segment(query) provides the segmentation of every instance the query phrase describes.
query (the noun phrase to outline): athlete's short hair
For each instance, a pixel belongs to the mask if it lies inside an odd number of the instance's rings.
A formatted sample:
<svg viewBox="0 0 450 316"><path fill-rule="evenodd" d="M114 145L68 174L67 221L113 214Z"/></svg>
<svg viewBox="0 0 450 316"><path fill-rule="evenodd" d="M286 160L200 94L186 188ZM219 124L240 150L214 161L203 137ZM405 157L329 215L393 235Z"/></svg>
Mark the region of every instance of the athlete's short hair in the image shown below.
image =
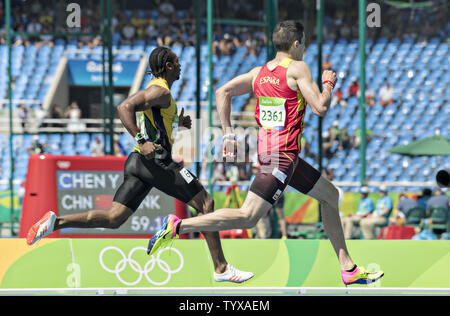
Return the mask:
<svg viewBox="0 0 450 316"><path fill-rule="evenodd" d="M281 51L285 52L289 51L290 48L294 41L297 40L301 43L303 36L304 27L302 23L298 21L292 20L285 20L287 21L282 21L277 24L274 30L273 35L273 43L277 51Z"/></svg>
<svg viewBox="0 0 450 316"><path fill-rule="evenodd" d="M166 71L166 67L165 66L167 62L174 62L173 58L173 54L171 54L171 49L162 46L154 49L151 53L149 57L149 60L150 72L153 76L158 77L162 77Z"/></svg>

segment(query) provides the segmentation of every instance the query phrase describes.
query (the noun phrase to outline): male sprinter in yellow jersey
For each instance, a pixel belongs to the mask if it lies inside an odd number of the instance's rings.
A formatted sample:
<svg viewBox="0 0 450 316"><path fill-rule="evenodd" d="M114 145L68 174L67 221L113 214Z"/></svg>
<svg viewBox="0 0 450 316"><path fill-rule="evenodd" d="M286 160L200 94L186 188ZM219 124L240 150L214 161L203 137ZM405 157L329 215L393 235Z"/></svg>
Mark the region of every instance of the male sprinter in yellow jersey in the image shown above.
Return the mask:
<svg viewBox="0 0 450 316"><path fill-rule="evenodd" d="M247 229L253 227L261 217L269 211L288 185L318 200L321 205L324 228L335 250L341 269L341 274L344 284L365 284L376 281L384 275L381 271L370 273L354 264L347 250L339 215L338 202L339 194L337 188L314 168L299 157L301 136L303 131L303 120L307 104L309 104L313 113L322 117L326 114L329 108L333 88L337 79L334 71L326 71L322 74L323 92L321 92L312 78L311 71L302 59L305 48L305 39L302 23L294 21L285 21L277 24L273 34L273 41L277 52L276 57L262 67L256 67L248 73L238 76L227 83L216 92L217 107L224 134L223 152L225 156L234 157L237 145L230 121L231 97L254 92L257 101L255 117L259 126L258 139L258 159L261 166L260 172L253 181L242 207L238 209L221 209L201 217L180 220L174 215L167 216L160 231L151 238L149 245L150 253L181 233L200 231L217 231L235 228Z"/></svg>
<svg viewBox="0 0 450 316"><path fill-rule="evenodd" d="M70 227L83 228L118 228L131 216L151 189L155 187L165 193L186 203L194 208L202 215L214 211L212 198L203 187L197 177L172 159L171 153L173 141L172 133L173 123L181 127L191 128L191 121L189 116L184 117L184 109L177 115L177 106L171 95L170 90L173 82L179 79L181 69L177 55L166 47L158 47L150 53L149 62L151 72L155 78L150 82L147 88L129 97L118 106L119 116L124 126L135 139L138 144L128 158L125 164L124 173L124 181L118 189L114 197L112 207L109 211L99 210L93 210L83 213L57 217L54 212L49 212L38 222L29 229L27 240L29 246L57 229ZM214 279L219 282L228 281L241 283L251 278L254 273L241 271L227 263L223 253L218 232L203 232L209 248L214 265ZM136 115L141 110L140 129L136 122Z"/></svg>

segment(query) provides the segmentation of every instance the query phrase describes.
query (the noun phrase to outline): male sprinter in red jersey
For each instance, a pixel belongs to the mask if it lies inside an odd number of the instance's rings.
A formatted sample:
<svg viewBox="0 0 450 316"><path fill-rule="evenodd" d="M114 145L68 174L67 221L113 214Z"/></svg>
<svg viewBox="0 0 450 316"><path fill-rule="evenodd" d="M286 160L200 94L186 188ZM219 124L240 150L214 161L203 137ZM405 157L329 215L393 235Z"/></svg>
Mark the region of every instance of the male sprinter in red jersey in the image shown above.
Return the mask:
<svg viewBox="0 0 450 316"><path fill-rule="evenodd" d="M196 176L172 160L173 128L174 124L182 127L191 128L191 121L189 116L183 116L184 110L178 115L177 106L170 93L170 89L174 81L179 79L181 68L178 58L174 52L165 47L158 47L151 52L149 59L150 70L154 77L145 90L140 91L124 100L118 107L119 116L124 126L136 140L137 144L125 163L124 174L124 181L117 190L110 210L93 210L86 212L59 217L53 212L49 212L39 221L30 228L26 241L30 245L56 230L69 227L86 228L102 227L107 228L118 228L128 219L139 206L152 187L156 187L163 192L180 200L193 207L201 214L205 214L214 210L212 197L207 193ZM218 232L204 232L214 265L214 280L218 282L227 281L241 283L251 278L254 273L241 271L228 264L223 253ZM136 124L136 112L141 112L140 127Z"/></svg>
<svg viewBox="0 0 450 316"><path fill-rule="evenodd" d="M302 23L294 21L284 21L277 25L273 34L273 40L277 53L275 58L262 67L256 67L248 73L238 76L227 83L216 92L217 107L224 133L223 155L234 158L237 145L230 121L231 97L249 93L253 90L257 100L255 117L260 128L258 134L258 158L262 169L252 183L245 201L240 209L221 209L197 218L179 219L173 215L166 216L162 229L150 240L149 247L150 254L171 239L176 238L178 234L199 231L213 231L240 228L244 229L253 227L261 217L269 211L288 185L318 200L321 205L324 227L337 255L341 270L342 281L347 285L356 283L365 284L373 282L384 276L382 271L370 273L354 264L347 250L339 214L338 205L339 194L337 188L314 168L299 157L304 115L308 103L313 113L322 117L326 114L329 108L333 88L337 79L333 71L327 70L322 74L323 88L322 94L313 80L310 69L302 59L305 48L305 39Z"/></svg>

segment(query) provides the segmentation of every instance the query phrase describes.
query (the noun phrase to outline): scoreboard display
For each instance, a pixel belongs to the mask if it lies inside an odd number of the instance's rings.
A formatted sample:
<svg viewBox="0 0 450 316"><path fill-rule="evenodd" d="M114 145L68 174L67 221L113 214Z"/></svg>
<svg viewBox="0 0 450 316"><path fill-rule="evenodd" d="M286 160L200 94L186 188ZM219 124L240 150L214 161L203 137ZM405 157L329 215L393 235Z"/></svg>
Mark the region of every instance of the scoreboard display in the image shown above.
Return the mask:
<svg viewBox="0 0 450 316"><path fill-rule="evenodd" d="M54 211L58 216L81 213L91 210L110 210L116 189L123 183L123 168L127 157L119 157L109 156L101 157L36 155L30 157L24 199L19 237L25 237L28 230L45 213L50 210ZM168 214L175 213L182 218L186 217L188 213L187 206L181 202L153 187L139 207L128 220L117 229L95 228L67 228L59 230L48 236L53 237L129 237L144 238L154 234L161 226L162 218Z"/></svg>
<svg viewBox="0 0 450 316"><path fill-rule="evenodd" d="M60 216L83 212L91 210L110 210L115 192L115 191L123 181L123 172L119 171L66 171L56 170L57 190L58 212ZM88 229L80 228L73 228L61 229L60 235L69 234L140 234L147 235L155 233L161 226L161 219L168 214L173 213L174 207L174 199L153 187L149 193L135 212L128 220L117 229L92 228Z"/></svg>

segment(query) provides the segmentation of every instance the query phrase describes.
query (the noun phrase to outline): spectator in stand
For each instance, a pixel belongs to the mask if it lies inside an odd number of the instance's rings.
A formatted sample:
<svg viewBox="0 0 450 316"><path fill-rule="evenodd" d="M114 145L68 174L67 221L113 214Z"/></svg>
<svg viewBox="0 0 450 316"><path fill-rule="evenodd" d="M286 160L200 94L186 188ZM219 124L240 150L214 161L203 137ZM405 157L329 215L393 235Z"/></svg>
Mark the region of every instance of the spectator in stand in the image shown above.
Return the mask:
<svg viewBox="0 0 450 316"><path fill-rule="evenodd" d="M352 83L349 87L348 90L348 97L358 97L359 95L359 91L360 87L358 82L356 78L353 78Z"/></svg>
<svg viewBox="0 0 450 316"><path fill-rule="evenodd" d="M348 150L352 147L351 143L351 139L348 133L347 129L343 128L345 129L341 129L338 138L338 150L342 151L343 150Z"/></svg>
<svg viewBox="0 0 450 316"><path fill-rule="evenodd" d="M366 104L370 107L372 107L375 103L375 91L373 89L369 88L365 91L365 96Z"/></svg>
<svg viewBox="0 0 450 316"><path fill-rule="evenodd" d="M57 32L63 32L68 31L67 25L66 23L67 15L65 14L61 14L62 12L66 12L65 9L66 11L67 4L62 1L56 1L51 4L50 9L51 13L53 17L53 21L54 30Z"/></svg>
<svg viewBox="0 0 450 316"><path fill-rule="evenodd" d="M331 142L334 143L339 138L340 134L340 130L338 126L339 124L337 120L336 120L332 122L332 125L330 129L329 130L330 135L331 139Z"/></svg>
<svg viewBox="0 0 450 316"><path fill-rule="evenodd" d="M324 168L322 173L322 177L323 176L330 181L333 181L335 178L336 177L332 169Z"/></svg>
<svg viewBox="0 0 450 316"><path fill-rule="evenodd" d="M360 129L356 129L353 136L351 137L353 145L353 148L357 149L358 148L359 148L361 141L361 131ZM373 137L378 137L384 139L386 138L386 136L378 134L373 133L373 131L369 129L366 129L366 144L367 144L371 141Z"/></svg>
<svg viewBox="0 0 450 316"><path fill-rule="evenodd" d="M26 45L26 46L30 45L30 42L28 38L24 36L14 36L13 39L13 44L12 46L22 45ZM25 26L22 24L18 24L15 28L14 26L14 30L18 32L25 32ZM6 40L4 36L0 36L0 44L6 44ZM1 30L0 33L1 35Z"/></svg>
<svg viewBox="0 0 450 316"><path fill-rule="evenodd" d="M17 114L20 121L20 123L22 127L22 131L25 132L26 132L26 126L28 115L28 109L26 105L27 104L21 103L23 104L20 104L17 110Z"/></svg>
<svg viewBox="0 0 450 316"><path fill-rule="evenodd" d="M394 88L390 86L389 82L386 79L384 86L382 87L381 88L379 92L380 104L383 106L392 105L394 102Z"/></svg>
<svg viewBox="0 0 450 316"><path fill-rule="evenodd" d="M437 37L446 38L445 28L437 27L447 24L447 9L445 1L440 0L434 5L434 11L415 13L413 19L410 18L409 10L400 11L388 6L382 8L385 21L401 21L401 23L389 22L383 23L383 28L368 28L368 34L370 38L383 37L407 37L419 40L426 40L433 36ZM27 31L23 27L29 25L31 17L36 19L43 28L45 24L53 24L55 32L67 31L65 14L56 14L60 12L64 12L66 4L62 1L53 1L50 6L41 5L47 1L29 1L13 1L12 6L12 14L13 30L18 31ZM340 37L345 38L357 37L357 26L353 23L357 15L355 8L349 7L344 0L333 9L333 15L326 17L324 22L325 34L325 40L333 40ZM224 12L224 18L247 18L258 20L263 18L264 12L248 2L232 2L228 7L233 9ZM160 13L156 23L163 28L156 27L158 33L173 22L178 22L174 5L168 0L163 0L157 8ZM86 25L91 25L93 31L98 30L98 24L92 22L92 18L99 17L99 2L95 4L87 3L82 6L83 12L81 16L83 32ZM128 2L122 1L114 12L113 19L127 9ZM296 11L294 6L294 10L280 9L280 16L286 17L290 15L292 19ZM306 13L314 8L314 2L302 1ZM194 16L194 9L192 5L184 13ZM301 2L290 1L293 6ZM4 43L4 34L0 39ZM31 42L35 42L39 38L34 38ZM136 27L136 32L139 33L139 27ZM19 41L26 42L24 37ZM127 19L122 17L121 23ZM179 23L186 23L184 20ZM146 21L145 25L150 24Z"/></svg>
<svg viewBox="0 0 450 316"><path fill-rule="evenodd" d="M46 148L48 148L48 146L47 144L43 144L39 142L39 138L38 135L34 135L33 137L33 141L27 149L27 152L31 155L38 154L42 154L46 152Z"/></svg>
<svg viewBox="0 0 450 316"><path fill-rule="evenodd" d="M65 112L64 116L69 119L69 123L67 124L67 128L69 132L79 132L85 129L85 123L80 122L81 116L81 110L78 105L77 101L72 101L72 102Z"/></svg>
<svg viewBox="0 0 450 316"><path fill-rule="evenodd" d="M90 147L91 155L94 156L103 156L104 154L104 145L99 136L96 136L94 142L91 143Z"/></svg>
<svg viewBox="0 0 450 316"><path fill-rule="evenodd" d="M339 105L340 107L340 114L342 114L344 112L347 101L344 97L344 94L342 90L341 85L338 81L335 88L336 89L333 96L332 105Z"/></svg>
<svg viewBox="0 0 450 316"><path fill-rule="evenodd" d="M155 27L154 22L152 23L148 23L146 28L145 30L145 34L147 38L149 41L153 41L156 40L159 34L156 28Z"/></svg>
<svg viewBox="0 0 450 316"><path fill-rule="evenodd" d="M139 28L145 25L146 20L140 17L139 12L137 10L133 12L133 15L131 19L130 18L130 22L135 28Z"/></svg>
<svg viewBox="0 0 450 316"><path fill-rule="evenodd" d="M232 37L229 33L225 33L223 37L220 41L218 47L218 52L219 54L224 56L228 55L232 55L234 53L235 49L234 41Z"/></svg>
<svg viewBox="0 0 450 316"><path fill-rule="evenodd" d="M328 131L326 131L322 133L322 138L323 142L322 144L323 156L328 159L332 158L332 157L334 153L332 150L333 146L333 141L332 143L330 132Z"/></svg>
<svg viewBox="0 0 450 316"><path fill-rule="evenodd" d="M126 150L125 149L122 145L119 140L119 137L116 133L114 136L114 155L117 156L126 156L127 154Z"/></svg>
<svg viewBox="0 0 450 316"><path fill-rule="evenodd" d="M52 25L54 21L53 19L52 10L47 8L48 9L41 13L41 14L39 17L39 22L43 27L47 25L48 26Z"/></svg>
<svg viewBox="0 0 450 316"><path fill-rule="evenodd" d="M144 26L149 25L150 25L150 24L154 26L155 25L155 21L152 16L151 11L147 11L145 15L145 16L143 23Z"/></svg>
<svg viewBox="0 0 450 316"><path fill-rule="evenodd" d="M399 196L399 202L398 202L396 207L394 210L393 216L389 219L390 224L399 225L401 225L405 223L407 211L412 208L418 206L418 205L417 201L415 201L407 196L406 193L401 193Z"/></svg>
<svg viewBox="0 0 450 316"><path fill-rule="evenodd" d="M30 5L30 12L32 15L33 16L38 16L42 11L42 6L39 0L35 0L30 4L29 2L28 5Z"/></svg>
<svg viewBox="0 0 450 316"><path fill-rule="evenodd" d="M146 37L147 37L146 32L146 30L144 26L140 26L136 28L136 38L137 40L141 40L145 41Z"/></svg>
<svg viewBox="0 0 450 316"><path fill-rule="evenodd" d="M173 40L171 36L170 35L168 30L163 30L165 31L160 32L160 34L157 38L158 47L159 46L171 46L173 42Z"/></svg>
<svg viewBox="0 0 450 316"><path fill-rule="evenodd" d="M440 188L436 188L433 195L428 201L426 207L427 217L431 217L431 212L432 208L437 207L441 207L447 210L447 226L446 228L442 228L432 227L432 231L437 234L440 235L444 233L449 233L450 231L450 197L447 195L443 194L443 192ZM433 218L430 218L430 223L433 224L432 219ZM444 224L442 223L436 223L439 224Z"/></svg>
<svg viewBox="0 0 450 316"><path fill-rule="evenodd" d="M168 31L170 28L170 22L171 22L170 18L162 14L160 14L158 19L156 19L156 26L158 30L158 32Z"/></svg>
<svg viewBox="0 0 450 316"><path fill-rule="evenodd" d="M332 64L329 60L329 56L326 56L324 62L322 64L322 68L323 72L325 70L331 70L332 68Z"/></svg>
<svg viewBox="0 0 450 316"><path fill-rule="evenodd" d="M304 157L309 157L315 160L316 156L311 149L311 145L306 138L302 135L301 140L301 146L302 150L301 152L303 153Z"/></svg>
<svg viewBox="0 0 450 316"><path fill-rule="evenodd" d="M173 5L167 0L165 0L160 4L159 9L159 16L156 22L158 26L158 31L160 32L164 30L168 31L170 28L172 22L177 20L175 13L175 9Z"/></svg>
<svg viewBox="0 0 450 316"><path fill-rule="evenodd" d="M432 194L432 193L431 189L427 188L424 188L422 191L422 195L419 196L417 200L417 202L423 209L427 209L427 201L431 198Z"/></svg>
<svg viewBox="0 0 450 316"><path fill-rule="evenodd" d="M322 147L324 156L329 159L335 154L338 148L337 149L336 143L339 139L340 131L338 127L338 122L334 121L329 129L322 134L323 142Z"/></svg>
<svg viewBox="0 0 450 316"><path fill-rule="evenodd" d="M352 34L351 33L351 29L348 24L345 23L340 29L340 36L343 38L350 38Z"/></svg>
<svg viewBox="0 0 450 316"><path fill-rule="evenodd" d="M67 109L64 115L67 119L68 118L73 121L78 121L81 117L81 111L76 101L72 101L68 108Z"/></svg>
<svg viewBox="0 0 450 316"><path fill-rule="evenodd" d="M42 125L43 127L43 121L47 116L47 111L44 109L42 103L41 105L40 103L38 108L34 110L34 115L38 124L38 128L40 128Z"/></svg>
<svg viewBox="0 0 450 316"><path fill-rule="evenodd" d="M64 117L65 116L63 111L59 105L53 105L51 112L51 118L54 119L63 119ZM65 126L61 123L51 123L50 127L62 127Z"/></svg>
<svg viewBox="0 0 450 316"><path fill-rule="evenodd" d="M372 201L369 197L369 189L365 186L360 189L361 197L358 208L356 214L350 214L342 218L342 222L344 233L345 238L348 239L352 238L353 227L360 224L361 220L365 218L371 214L374 210L374 205Z"/></svg>
<svg viewBox="0 0 450 316"><path fill-rule="evenodd" d="M239 171L238 166L234 163L230 163L232 164L227 164L225 167L225 172L226 176L231 183L232 184L237 184L237 183L239 179Z"/></svg>
<svg viewBox="0 0 450 316"><path fill-rule="evenodd" d="M352 141L352 146L354 149L358 149L360 145L361 141L361 129L357 128L359 129L356 129L353 136L351 137ZM372 131L367 129L366 130L366 142L368 143L371 139L371 135Z"/></svg>
<svg viewBox="0 0 450 316"><path fill-rule="evenodd" d="M132 18L130 19L130 23L134 26L136 31L136 35L135 38L141 40L145 40L146 36L146 19L141 17L138 11L135 11L133 14Z"/></svg>
<svg viewBox="0 0 450 316"><path fill-rule="evenodd" d="M47 35L41 35L40 37L41 42L42 40L42 44L47 45L53 46L53 36L49 34ZM48 33L52 32L52 28L51 25L45 24L43 27L43 31L44 33Z"/></svg>
<svg viewBox="0 0 450 316"><path fill-rule="evenodd" d="M426 206L427 216L431 216L430 212L431 208L436 207L442 207L446 209L448 213L450 210L450 197L446 195L445 196L440 188L436 188L433 193L433 196L427 201Z"/></svg>
<svg viewBox="0 0 450 316"><path fill-rule="evenodd" d="M168 17L170 17L175 13L175 9L173 5L168 1L170 0L163 0L161 4L159 6L159 12L164 15Z"/></svg>
<svg viewBox="0 0 450 316"><path fill-rule="evenodd" d="M340 83L336 83L335 91L333 95L332 102L330 102L334 105L339 104L340 106L340 103L343 99L343 92L341 88L341 84Z"/></svg>
<svg viewBox="0 0 450 316"><path fill-rule="evenodd" d="M258 44L256 40L250 33L249 35L245 41L244 42L244 46L246 47L247 51L246 50L246 55L253 55L257 56L258 52Z"/></svg>
<svg viewBox="0 0 450 316"><path fill-rule="evenodd" d="M220 47L220 43L222 39L223 33L222 27L220 24L216 24L215 26L214 24L212 43L212 51L213 55L218 55L220 58L221 54Z"/></svg>
<svg viewBox="0 0 450 316"><path fill-rule="evenodd" d="M387 193L387 187L383 185L379 187L380 193L380 197L376 204L375 211L371 213L366 217L361 220L360 225L364 238L368 240L372 239L376 239L376 235L375 231L376 227L386 226L389 221L389 217L392 211L393 207L393 202L391 197Z"/></svg>
<svg viewBox="0 0 450 316"><path fill-rule="evenodd" d="M136 30L135 26L128 21L124 26L122 29L122 35L124 36L123 43L130 44L132 44L136 34Z"/></svg>
<svg viewBox="0 0 450 316"><path fill-rule="evenodd" d="M213 162L213 170L212 183L215 183L219 181L228 181L229 179L226 173L224 165L222 162Z"/></svg>
<svg viewBox="0 0 450 316"><path fill-rule="evenodd" d="M101 35L100 37L99 35L94 37L86 44L92 49L97 46L101 46L102 41L101 40Z"/></svg>
<svg viewBox="0 0 450 316"><path fill-rule="evenodd" d="M42 26L37 20L34 16L31 20L31 21L27 26L26 31L29 32L41 32L42 30ZM29 38L31 39L29 40L33 41L37 41L38 39L38 37L37 36L33 36Z"/></svg>
<svg viewBox="0 0 450 316"><path fill-rule="evenodd" d="M236 50L236 48L241 46L242 45L243 45L240 40L239 37L240 36L233 35L232 38L232 45L233 43L232 50L232 54L234 54ZM238 32L240 31L235 31ZM234 34L236 34L235 32Z"/></svg>
<svg viewBox="0 0 450 316"><path fill-rule="evenodd" d="M70 31L79 31L85 33L83 32L88 32L92 31L92 26L91 21L89 17L90 11L86 6L83 11L83 14L80 15L80 28L75 27L71 28L70 27ZM91 38L91 36L87 35L83 35L79 37L78 38L78 42L82 42L83 46L87 44Z"/></svg>

